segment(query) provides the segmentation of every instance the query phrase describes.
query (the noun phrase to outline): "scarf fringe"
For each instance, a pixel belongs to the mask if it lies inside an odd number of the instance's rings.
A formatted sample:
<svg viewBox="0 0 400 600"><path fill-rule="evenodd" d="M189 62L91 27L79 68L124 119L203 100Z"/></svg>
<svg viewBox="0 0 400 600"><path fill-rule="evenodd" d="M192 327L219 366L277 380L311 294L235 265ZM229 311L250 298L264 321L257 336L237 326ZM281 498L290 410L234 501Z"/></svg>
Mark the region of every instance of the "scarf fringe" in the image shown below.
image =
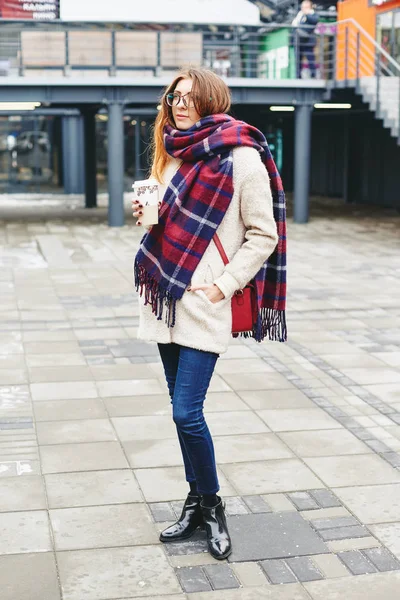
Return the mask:
<svg viewBox="0 0 400 600"><path fill-rule="evenodd" d="M144 267L135 260L134 269L135 285L136 291L139 291L140 296L144 296L144 305L150 304L153 314L155 314L158 320L162 320L165 308L165 314L164 321L168 327L174 327L176 316L176 299L172 297L171 293L160 286L156 279L147 273Z"/></svg>
<svg viewBox="0 0 400 600"><path fill-rule="evenodd" d="M271 341L276 341L283 342L287 341L287 331L285 311L268 308L259 309L257 321L254 326L252 331L231 334L236 338L239 337L256 339L254 340L261 343L266 337Z"/></svg>

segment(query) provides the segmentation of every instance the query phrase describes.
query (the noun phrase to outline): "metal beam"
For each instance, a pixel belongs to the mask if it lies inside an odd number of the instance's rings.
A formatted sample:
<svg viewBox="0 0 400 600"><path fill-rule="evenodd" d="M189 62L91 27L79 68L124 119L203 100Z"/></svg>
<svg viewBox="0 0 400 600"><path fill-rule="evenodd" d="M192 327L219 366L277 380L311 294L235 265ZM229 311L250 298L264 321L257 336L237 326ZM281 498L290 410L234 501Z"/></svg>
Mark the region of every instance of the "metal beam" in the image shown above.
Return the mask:
<svg viewBox="0 0 400 600"><path fill-rule="evenodd" d="M62 137L63 159L64 187L66 194L81 194L84 190L83 151L83 125L81 116L62 117Z"/></svg>
<svg viewBox="0 0 400 600"><path fill-rule="evenodd" d="M105 78L101 84L97 82L81 84L69 80L69 86L64 82L57 82L45 85L38 82L32 82L29 78L25 84L7 81L7 78L2 78L0 89L0 102L35 101L54 105L61 104L68 104L72 106L90 104L100 106L116 100L123 101L125 105L130 104L148 104L154 107L159 103L160 95L164 86L162 81L155 79L151 84L144 82L127 85L126 80L116 83L114 78L110 78L114 85L110 85L110 80ZM325 82L312 80L298 80L278 81L258 80L258 86L254 80L243 79L226 80L231 89L234 103L249 104L292 104L295 97L299 99L306 96L316 102L321 101L326 93L326 87Z"/></svg>
<svg viewBox="0 0 400 600"><path fill-rule="evenodd" d="M97 206L97 161L96 128L95 117L96 111L92 110L85 111L83 116L84 122L84 143L85 165L85 204L86 208L93 208Z"/></svg>
<svg viewBox="0 0 400 600"><path fill-rule="evenodd" d="M300 104L296 106L295 117L295 146L294 169L294 223L307 223L309 216L309 196L310 174L311 142L311 120L313 107L309 104Z"/></svg>
<svg viewBox="0 0 400 600"><path fill-rule="evenodd" d="M123 115L124 107L122 102L118 101L108 104L108 189L109 195L108 222L110 226L119 227L124 225L124 206L123 202L124 182L124 142Z"/></svg>

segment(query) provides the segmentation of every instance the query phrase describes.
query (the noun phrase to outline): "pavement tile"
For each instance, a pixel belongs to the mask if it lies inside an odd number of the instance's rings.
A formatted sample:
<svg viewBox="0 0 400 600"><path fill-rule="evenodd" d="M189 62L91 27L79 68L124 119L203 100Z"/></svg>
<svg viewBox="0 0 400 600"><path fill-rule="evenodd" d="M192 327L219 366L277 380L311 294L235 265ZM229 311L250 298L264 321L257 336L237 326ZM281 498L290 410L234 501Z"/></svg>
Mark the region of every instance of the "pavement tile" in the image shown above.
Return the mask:
<svg viewBox="0 0 400 600"><path fill-rule="evenodd" d="M154 544L159 540L148 509L144 504L120 504L113 505L81 507L50 510L50 517L54 534L56 550L70 550L101 547Z"/></svg>
<svg viewBox="0 0 400 600"><path fill-rule="evenodd" d="M131 470L114 470L51 474L45 475L45 479L49 508L64 508L71 507L130 503L144 501L139 488Z"/></svg>
<svg viewBox="0 0 400 600"><path fill-rule="evenodd" d="M319 357L327 363L333 366L334 368L344 372L343 369L349 369L351 372L353 369L374 368L384 367L381 358L376 353L374 357L365 351L361 352L360 351L353 354L348 354L340 355L336 354L330 355L323 354Z"/></svg>
<svg viewBox="0 0 400 600"><path fill-rule="evenodd" d="M319 570L326 578L331 579L329 578L345 577L349 575L349 572L344 565L335 554L326 554L322 555L316 555L311 557L312 562L316 565Z"/></svg>
<svg viewBox="0 0 400 600"><path fill-rule="evenodd" d="M363 390L375 396L387 404L398 403L400 402L400 387L398 383L382 383L368 385L363 385Z"/></svg>
<svg viewBox="0 0 400 600"><path fill-rule="evenodd" d="M156 395L140 395L136 396L104 398L103 402L107 410L110 417L141 416L154 416L171 415L172 412L170 399L167 394L158 394Z"/></svg>
<svg viewBox="0 0 400 600"><path fill-rule="evenodd" d="M288 499L286 495L281 493L275 494L268 494L260 497L266 501L271 508L273 512L279 512L292 511L296 510L292 502Z"/></svg>
<svg viewBox="0 0 400 600"><path fill-rule="evenodd" d="M282 584L295 583L297 580L295 576L288 567L286 563L282 560L277 559L275 560L266 560L261 562L260 564L262 568L265 572L269 579L272 584Z"/></svg>
<svg viewBox="0 0 400 600"><path fill-rule="evenodd" d="M293 409L261 410L256 412L265 422L272 431L294 431L331 429L342 429L341 424L327 414L318 407L307 409Z"/></svg>
<svg viewBox="0 0 400 600"><path fill-rule="evenodd" d="M320 508L316 501L312 498L310 494L306 492L294 492L288 495L289 499L290 499L299 511L315 509Z"/></svg>
<svg viewBox="0 0 400 600"><path fill-rule="evenodd" d="M171 416L137 416L135 417L115 417L111 419L112 423L119 438L122 442L130 441L162 439L176 439L176 428Z"/></svg>
<svg viewBox="0 0 400 600"><path fill-rule="evenodd" d="M61 600L59 588L54 554L49 552L43 553L20 554L5 556L0 556L0 568L1 596L2 600Z"/></svg>
<svg viewBox="0 0 400 600"><path fill-rule="evenodd" d="M269 433L259 433L255 434L227 435L213 435L213 441L218 463L221 464L227 463L289 458L293 457L293 454L275 434ZM208 415L207 422L209 422Z"/></svg>
<svg viewBox="0 0 400 600"><path fill-rule="evenodd" d="M398 522L396 523L392 523L376 525L371 525L369 528L374 535L396 556L396 558L400 559L400 523Z"/></svg>
<svg viewBox="0 0 400 600"><path fill-rule="evenodd" d="M173 569L169 564L162 549L154 546L136 546L138 547L111 548L61 552L57 553L57 559L63 596L63 600L103 600L107 598L126 598L149 597L154 598L158 595L178 594L181 590Z"/></svg>
<svg viewBox="0 0 400 600"><path fill-rule="evenodd" d="M24 342L23 349L27 355L40 354L48 355L59 354L68 354L80 354L80 347L76 341L55 342L57 341L45 341L37 340L39 341L28 342ZM21 346L22 349L22 343Z"/></svg>
<svg viewBox="0 0 400 600"><path fill-rule="evenodd" d="M261 358L241 358L239 359L226 359L222 361L218 361L216 367L216 372L222 375L225 374L231 374L242 373L246 374L251 373L270 373L275 371Z"/></svg>
<svg viewBox="0 0 400 600"><path fill-rule="evenodd" d="M33 405L36 422L47 421L56 421L82 419L98 419L107 418L107 413L101 399L91 399L67 400L46 401L36 402Z"/></svg>
<svg viewBox="0 0 400 600"><path fill-rule="evenodd" d="M127 396L150 394L161 394L165 392L165 386L161 384L159 380L155 379L132 379L128 380L124 379L125 380L101 381L97 381L97 387L99 391L99 395L104 398L110 397Z"/></svg>
<svg viewBox="0 0 400 600"><path fill-rule="evenodd" d="M151 439L143 439L135 441L124 441L122 445L131 467L135 469L140 468L162 467L173 466L181 466L182 462L182 454L176 434L175 438L155 440Z"/></svg>
<svg viewBox="0 0 400 600"><path fill-rule="evenodd" d="M312 457L337 456L351 454L365 454L370 452L369 448L355 437L352 433L343 428L334 430L303 431L297 431L280 433L279 436L299 457Z"/></svg>
<svg viewBox="0 0 400 600"><path fill-rule="evenodd" d="M63 381L61 382L72 381L87 381L91 379L91 373L89 367L85 366L73 366L64 365L60 366L34 367L28 368L30 383L47 382L56 382Z"/></svg>
<svg viewBox="0 0 400 600"><path fill-rule="evenodd" d="M186 556L195 555L203 557L208 553L206 536L204 531L197 530L194 535L191 536L190 540L186 540L181 542L177 542L166 545L165 550L167 554L171 557L176 556ZM207 560L206 563L202 562L202 564L208 564ZM163 528L161 526L161 531ZM216 560L214 558L213 562Z"/></svg>
<svg viewBox="0 0 400 600"><path fill-rule="evenodd" d="M176 569L176 573L182 587L185 592L190 593L196 592L211 591L212 589L211 585L208 579L203 570L200 566L193 566L188 567L184 567Z"/></svg>
<svg viewBox="0 0 400 600"><path fill-rule="evenodd" d="M141 489L147 502L158 502L174 500L187 497L188 485L185 479L183 466L172 467L145 469L135 469L134 473ZM236 491L230 484L222 472L218 469L218 477L221 488L220 492L222 496L233 496L238 495Z"/></svg>
<svg viewBox="0 0 400 600"><path fill-rule="evenodd" d="M323 575L312 561L310 557L294 557L286 559L286 563L290 568L300 582L312 581L324 579Z"/></svg>
<svg viewBox="0 0 400 600"><path fill-rule="evenodd" d="M176 519L175 513L172 508L170 504L166 502L155 503L149 504L149 507L155 522L160 522L175 521Z"/></svg>
<svg viewBox="0 0 400 600"><path fill-rule="evenodd" d="M76 329L75 334L78 340L95 340L100 339L104 340L109 339L120 339L127 338L127 334L125 332L123 328L114 327L116 328L101 328L101 330L97 329Z"/></svg>
<svg viewBox="0 0 400 600"><path fill-rule="evenodd" d="M272 586L268 585L230 590L223 591L223 597L220 591L194 593L190 595L190 600L277 600L310 600L309 596L300 584L288 584L284 586ZM389 600L393 600L391 597Z"/></svg>
<svg viewBox="0 0 400 600"><path fill-rule="evenodd" d="M313 527L318 530L331 529L337 527L347 527L352 526L359 525L359 522L354 517L350 516L339 516L341 517L317 518L313 519L312 522Z"/></svg>
<svg viewBox="0 0 400 600"><path fill-rule="evenodd" d="M123 469L129 466L118 442L94 442L96 443L74 444L63 444L50 446L41 446L40 452L43 474L56 473L63 473L78 471L89 471L105 469Z"/></svg>
<svg viewBox="0 0 400 600"><path fill-rule="evenodd" d="M241 587L240 586L231 567L227 564L221 563L223 564L215 564L205 565L203 569L211 583L214 590L218 590L233 589Z"/></svg>
<svg viewBox="0 0 400 600"><path fill-rule="evenodd" d="M86 362L82 354L75 353L77 354L26 354L26 363L29 368L38 367L59 367L63 365L72 367L77 366L86 366Z"/></svg>
<svg viewBox="0 0 400 600"><path fill-rule="evenodd" d="M282 513L252 514L235 516L229 519L229 529L232 540L233 552L228 562L244 562L252 560L259 560L307 555L308 554L316 554L328 552L328 548L312 528L308 522L304 521L297 512L286 512ZM267 530L268 536L264 535Z"/></svg>
<svg viewBox="0 0 400 600"><path fill-rule="evenodd" d="M12 369L6 368L8 369L0 369L0 385L7 384L21 384L28 383L28 375L24 369Z"/></svg>
<svg viewBox="0 0 400 600"><path fill-rule="evenodd" d="M331 508L340 507L341 503L339 499L329 490L325 489L318 490L313 490L310 492L311 496L315 499L322 508Z"/></svg>
<svg viewBox="0 0 400 600"><path fill-rule="evenodd" d="M225 377L223 378L219 375L216 373L214 373L211 379L210 386L209 384L208 392L215 393L232 392L233 388L229 385L227 381L225 381Z"/></svg>
<svg viewBox="0 0 400 600"><path fill-rule="evenodd" d="M32 383L30 387L33 401L52 400L59 400L95 398L99 396L98 395L94 382L90 381L62 381L55 383Z"/></svg>
<svg viewBox="0 0 400 600"><path fill-rule="evenodd" d="M186 554L170 555L168 552L168 559L170 564L174 567L199 566L202 566L206 564L215 564L215 560L206 549L206 543L204 540L203 551L199 554Z"/></svg>
<svg viewBox="0 0 400 600"><path fill-rule="evenodd" d="M226 514L230 516L235 515L248 514L250 511L246 505L240 497L228 497L224 500L226 505L225 510Z"/></svg>
<svg viewBox="0 0 400 600"><path fill-rule="evenodd" d="M369 368L347 368L341 369L341 372L358 384L362 385L375 384L380 384L381 382L390 383L400 383L400 374L398 370L394 368Z"/></svg>
<svg viewBox="0 0 400 600"><path fill-rule="evenodd" d="M336 507L328 508L319 508L318 510L302 511L302 516L304 519L313 521L315 519L323 519L336 517L351 516L348 510L340 505Z"/></svg>
<svg viewBox="0 0 400 600"><path fill-rule="evenodd" d="M46 510L38 510L36 511L27 511L0 513L0 555L52 551L52 546L50 533L48 516Z"/></svg>
<svg viewBox="0 0 400 600"><path fill-rule="evenodd" d="M336 527L329 529L319 529L318 532L322 539L326 541L338 540L359 538L362 537L369 537L370 533L368 529L360 525L354 525L356 526Z"/></svg>
<svg viewBox="0 0 400 600"><path fill-rule="evenodd" d="M378 569L358 550L352 550L354 551L342 552L337 555L340 559L346 566L353 575L360 575L377 572Z"/></svg>
<svg viewBox="0 0 400 600"><path fill-rule="evenodd" d="M129 379L127 380L136 379L150 379L154 378L154 371L146 364L137 365L131 364L119 364L107 365L91 366L90 369L93 377L96 381L109 380L118 380Z"/></svg>
<svg viewBox="0 0 400 600"><path fill-rule="evenodd" d="M266 494L276 492L287 492L321 487L321 483L309 469L300 461L296 459L284 459L280 460L251 462L232 464L225 464L220 468L241 495L262 494Z"/></svg>
<svg viewBox="0 0 400 600"><path fill-rule="evenodd" d="M353 550L378 547L381 545L379 540L375 537L369 536L371 537L360 537L356 538L340 539L332 541L327 542L327 545L331 551L336 553L341 552Z"/></svg>
<svg viewBox="0 0 400 600"><path fill-rule="evenodd" d="M212 412L222 412L229 411L227 412L242 411L249 411L250 407L242 400L239 397L235 392L208 392L204 406L206 414Z"/></svg>
<svg viewBox="0 0 400 600"><path fill-rule="evenodd" d="M265 500L260 496L243 496L243 500L248 507L252 513L263 513L272 512L271 508Z"/></svg>
<svg viewBox="0 0 400 600"><path fill-rule="evenodd" d="M219 413L208 413L206 419L212 435L219 436L226 436L242 434L251 434L266 433L270 431L266 425L257 415L250 411L238 411L236 412L224 412L224 417L222 420Z"/></svg>
<svg viewBox="0 0 400 600"><path fill-rule="evenodd" d="M237 391L238 395L254 410L275 409L287 409L310 408L314 408L315 404L301 391L293 388L294 389L276 390L252 391Z"/></svg>
<svg viewBox="0 0 400 600"><path fill-rule="evenodd" d="M231 566L233 570L241 585L245 587L252 587L266 585L268 581L264 573L258 564L254 562L245 562L241 563L232 563Z"/></svg>
<svg viewBox="0 0 400 600"><path fill-rule="evenodd" d="M381 598L385 600L397 600L400 583L400 572L384 573L379 573L368 575L363 575L356 577L345 577L337 579L306 583L303 585L313 600L341 600L348 597L352 600L376 600Z"/></svg>
<svg viewBox="0 0 400 600"><path fill-rule="evenodd" d="M284 377L277 373L264 373L266 374L256 373L246 374L240 373L242 374L224 374L223 378L230 387L236 391L261 390L293 389L295 387Z"/></svg>
<svg viewBox="0 0 400 600"><path fill-rule="evenodd" d="M345 487L357 485L382 484L400 482L400 473L394 469L378 456L374 455L355 455L351 456L326 457L314 458L305 458L304 461L321 479L325 484L331 487Z"/></svg>
<svg viewBox="0 0 400 600"><path fill-rule="evenodd" d="M46 509L46 497L42 477L35 475L31 475L28 477L10 477L2 479L0 485L0 512L14 511L25 511L42 509Z"/></svg>
<svg viewBox="0 0 400 600"><path fill-rule="evenodd" d="M348 508L365 524L380 523L396 521L400 521L400 484L388 484L384 485L362 486L335 489L335 493Z"/></svg>
<svg viewBox="0 0 400 600"><path fill-rule="evenodd" d="M89 442L99 442L116 441L117 437L109 419L81 419L83 420L59 421L55 421L38 423L36 428L39 445L65 444L69 444Z"/></svg>
<svg viewBox="0 0 400 600"><path fill-rule="evenodd" d="M390 553L387 549L381 547L381 548L364 549L363 553L368 559L376 567L378 571L383 572L396 570L400 570L400 564Z"/></svg>

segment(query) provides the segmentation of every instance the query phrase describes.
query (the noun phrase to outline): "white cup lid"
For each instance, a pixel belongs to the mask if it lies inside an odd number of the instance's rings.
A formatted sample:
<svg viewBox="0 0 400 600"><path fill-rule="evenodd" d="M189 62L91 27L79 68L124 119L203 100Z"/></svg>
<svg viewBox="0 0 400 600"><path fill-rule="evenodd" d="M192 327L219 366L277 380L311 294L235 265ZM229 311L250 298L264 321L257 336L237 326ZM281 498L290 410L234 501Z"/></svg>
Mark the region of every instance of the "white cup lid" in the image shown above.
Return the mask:
<svg viewBox="0 0 400 600"><path fill-rule="evenodd" d="M157 185L160 183L154 178L149 178L151 179L147 179L139 181L135 181L133 185L136 186L143 186L147 185L148 186L153 185Z"/></svg>

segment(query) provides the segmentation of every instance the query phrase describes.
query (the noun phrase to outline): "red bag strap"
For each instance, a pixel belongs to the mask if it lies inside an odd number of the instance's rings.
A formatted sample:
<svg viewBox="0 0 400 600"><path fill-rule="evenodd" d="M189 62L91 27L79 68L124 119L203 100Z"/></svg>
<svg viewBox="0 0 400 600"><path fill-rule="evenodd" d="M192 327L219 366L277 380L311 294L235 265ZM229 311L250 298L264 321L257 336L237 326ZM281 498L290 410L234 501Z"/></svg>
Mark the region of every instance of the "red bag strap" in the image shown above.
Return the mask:
<svg viewBox="0 0 400 600"><path fill-rule="evenodd" d="M215 233L213 238L216 246L220 254L223 261L224 265L227 265L229 262L229 260L227 256L217 233Z"/></svg>

